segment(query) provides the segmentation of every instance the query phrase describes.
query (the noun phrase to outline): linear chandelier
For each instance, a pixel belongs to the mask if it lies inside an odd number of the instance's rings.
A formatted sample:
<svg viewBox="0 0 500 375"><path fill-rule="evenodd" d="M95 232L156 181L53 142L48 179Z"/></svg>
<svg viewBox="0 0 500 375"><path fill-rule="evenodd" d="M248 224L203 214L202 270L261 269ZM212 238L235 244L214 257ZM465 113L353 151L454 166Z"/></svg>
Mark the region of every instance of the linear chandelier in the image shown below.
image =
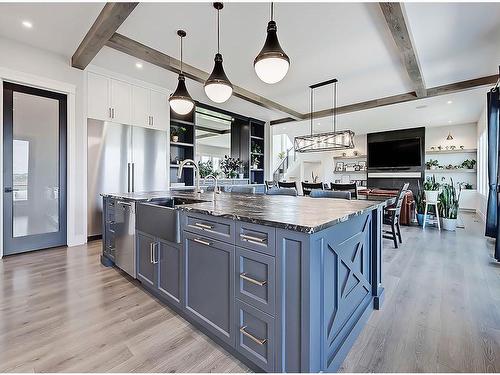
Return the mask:
<svg viewBox="0 0 500 375"><path fill-rule="evenodd" d="M337 131L336 128L337 106L337 79L333 79L309 86L311 90L310 101L310 128L311 130L310 135L298 136L294 138L294 151L300 153L333 151L337 150L350 149L354 148L354 132L350 130L345 130ZM333 132L326 132L313 134L314 110L314 97L313 93L315 89L328 85L333 85Z"/></svg>

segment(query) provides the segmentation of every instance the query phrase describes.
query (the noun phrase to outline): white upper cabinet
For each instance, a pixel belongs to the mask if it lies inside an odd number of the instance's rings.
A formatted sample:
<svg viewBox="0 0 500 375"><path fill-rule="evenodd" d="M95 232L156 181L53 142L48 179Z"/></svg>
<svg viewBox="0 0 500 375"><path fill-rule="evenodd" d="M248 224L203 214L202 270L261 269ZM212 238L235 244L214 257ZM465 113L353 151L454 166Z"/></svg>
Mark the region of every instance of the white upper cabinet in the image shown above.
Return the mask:
<svg viewBox="0 0 500 375"><path fill-rule="evenodd" d="M112 117L112 121L119 123L126 124L131 124L131 114L132 92L132 85L122 81L111 79L111 99Z"/></svg>
<svg viewBox="0 0 500 375"><path fill-rule="evenodd" d="M150 104L150 90L139 86L132 86L132 124L136 126L147 127L151 126Z"/></svg>
<svg viewBox="0 0 500 375"><path fill-rule="evenodd" d="M159 129L165 130L169 128L170 120L170 109L167 95L163 93L154 90L150 90L150 99L151 123L154 128Z"/></svg>
<svg viewBox="0 0 500 375"><path fill-rule="evenodd" d="M162 130L168 130L170 122L170 111L167 94L155 90L118 80L99 74L88 72L88 117L105 121L111 121L119 123Z"/></svg>
<svg viewBox="0 0 500 375"><path fill-rule="evenodd" d="M88 75L88 117L91 118L101 120L111 120L110 91L111 91L110 84L110 79L103 76L94 74L89 72Z"/></svg>

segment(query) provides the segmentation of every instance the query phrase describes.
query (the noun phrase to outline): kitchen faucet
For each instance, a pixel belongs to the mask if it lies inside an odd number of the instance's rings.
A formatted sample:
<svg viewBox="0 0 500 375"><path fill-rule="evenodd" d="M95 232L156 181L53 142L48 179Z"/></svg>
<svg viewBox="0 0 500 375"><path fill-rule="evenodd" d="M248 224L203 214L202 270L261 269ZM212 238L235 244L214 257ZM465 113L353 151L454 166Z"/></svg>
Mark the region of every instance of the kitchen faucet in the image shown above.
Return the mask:
<svg viewBox="0 0 500 375"><path fill-rule="evenodd" d="M214 193L213 200L215 203L216 197L216 195L220 193L218 186L218 181L217 177L212 174L211 174L207 176L206 175L205 180L212 179L214 180Z"/></svg>
<svg viewBox="0 0 500 375"><path fill-rule="evenodd" d="M197 165L194 160L190 159L185 159L180 163L177 175L177 178L180 179L182 175L182 173L184 166L191 163L194 169L196 184L195 193L199 194L203 192L200 189L200 181L199 170Z"/></svg>

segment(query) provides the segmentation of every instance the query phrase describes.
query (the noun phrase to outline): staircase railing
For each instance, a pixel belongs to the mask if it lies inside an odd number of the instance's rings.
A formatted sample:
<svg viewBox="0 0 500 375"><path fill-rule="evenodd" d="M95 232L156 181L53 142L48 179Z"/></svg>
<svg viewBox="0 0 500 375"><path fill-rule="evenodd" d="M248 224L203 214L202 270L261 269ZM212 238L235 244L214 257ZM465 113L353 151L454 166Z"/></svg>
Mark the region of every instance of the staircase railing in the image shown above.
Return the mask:
<svg viewBox="0 0 500 375"><path fill-rule="evenodd" d="M273 173L273 181L276 183L281 180L281 179L285 174L287 171L290 164L291 154L292 149L293 151L293 146L286 151L286 155L285 157L278 166ZM295 153L293 153L294 161L295 159Z"/></svg>

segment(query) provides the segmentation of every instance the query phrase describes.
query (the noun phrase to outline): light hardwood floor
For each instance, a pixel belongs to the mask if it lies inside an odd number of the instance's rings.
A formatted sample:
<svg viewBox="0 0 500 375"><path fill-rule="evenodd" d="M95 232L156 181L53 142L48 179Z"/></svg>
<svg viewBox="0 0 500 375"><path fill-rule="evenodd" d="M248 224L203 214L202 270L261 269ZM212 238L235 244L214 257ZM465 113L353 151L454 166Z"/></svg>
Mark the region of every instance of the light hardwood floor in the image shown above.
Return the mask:
<svg viewBox="0 0 500 375"><path fill-rule="evenodd" d="M99 262L100 242L94 242L85 246L54 249L7 257L0 261L0 372L247 372L247 368L174 313L138 287L137 283L116 270L102 267ZM434 229L403 228L404 244L400 249L393 249L390 241L384 242L384 268L383 272L386 295L382 310L374 312L341 368L344 372L500 372L500 264L491 261L492 245L481 235L483 226L470 215L463 215L467 230L459 229L456 233L440 232Z"/></svg>

